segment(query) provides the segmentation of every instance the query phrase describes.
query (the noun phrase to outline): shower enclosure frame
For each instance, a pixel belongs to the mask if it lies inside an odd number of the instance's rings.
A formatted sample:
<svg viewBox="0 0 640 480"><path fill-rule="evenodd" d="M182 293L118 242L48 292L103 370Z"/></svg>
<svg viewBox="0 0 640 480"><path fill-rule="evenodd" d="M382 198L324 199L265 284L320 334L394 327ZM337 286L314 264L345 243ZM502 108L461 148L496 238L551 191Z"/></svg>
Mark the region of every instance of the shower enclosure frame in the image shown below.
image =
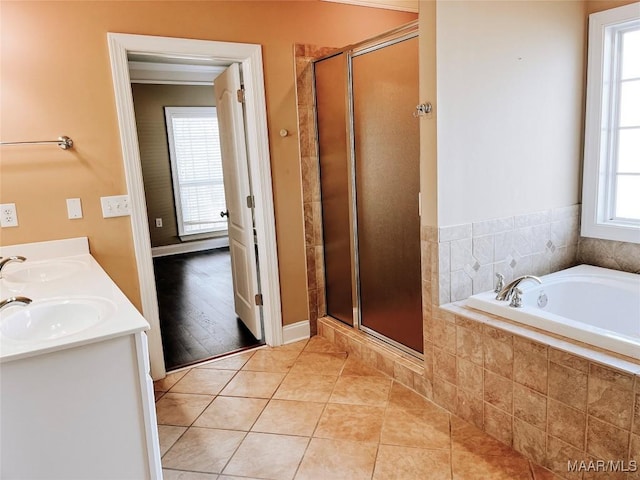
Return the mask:
<svg viewBox="0 0 640 480"><path fill-rule="evenodd" d="M381 341L391 345L399 350L424 361L424 354L419 352L368 327L362 323L360 275L360 257L358 249L359 242L356 185L356 148L353 80L353 59L365 54L415 38L419 37L418 21L414 21L397 28L366 40L337 50L327 55L312 60L312 80L313 97L317 99L316 76L316 63L321 62L344 54L347 86L345 100L348 137L347 162L349 178L348 188L350 239L351 275L353 322L352 327L356 328ZM315 139L316 155L320 163L320 142L318 124L318 112L316 108L314 117L315 125ZM326 276L326 258L324 262Z"/></svg>

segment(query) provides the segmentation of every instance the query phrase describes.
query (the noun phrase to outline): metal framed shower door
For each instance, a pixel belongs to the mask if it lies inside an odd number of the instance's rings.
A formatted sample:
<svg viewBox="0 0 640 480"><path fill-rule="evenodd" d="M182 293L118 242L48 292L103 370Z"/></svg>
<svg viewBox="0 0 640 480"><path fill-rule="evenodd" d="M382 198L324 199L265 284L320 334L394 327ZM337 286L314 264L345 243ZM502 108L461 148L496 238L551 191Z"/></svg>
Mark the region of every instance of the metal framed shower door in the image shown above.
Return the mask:
<svg viewBox="0 0 640 480"><path fill-rule="evenodd" d="M360 330L404 352L421 359L423 358L422 347L418 350L410 347L366 325L363 320L362 305L362 280L361 276L362 260L359 246L365 241L359 228L358 215L358 181L355 122L354 85L354 60L359 57L418 37L418 22L416 21L354 45L349 46L313 61L313 94L317 104L316 66L320 62L341 57L346 75L346 85L344 103L346 130L346 164L348 175L347 193L349 225L348 231L349 243L349 264L351 275L351 301L352 311L351 326ZM315 110L317 156L320 163L321 177L322 175L321 148L319 127L318 108ZM331 215L331 212L325 212L325 206L323 201L323 232L325 215ZM422 307L420 302L420 338L422 342L421 320ZM327 269L327 251L325 247L325 276ZM419 217L417 217L418 236L417 240L419 249ZM417 287L421 290L421 278L419 278ZM418 269L420 269L420 257L418 252ZM348 323L345 318L339 318L344 323ZM333 316L328 307L327 314ZM414 203L418 205L417 195Z"/></svg>

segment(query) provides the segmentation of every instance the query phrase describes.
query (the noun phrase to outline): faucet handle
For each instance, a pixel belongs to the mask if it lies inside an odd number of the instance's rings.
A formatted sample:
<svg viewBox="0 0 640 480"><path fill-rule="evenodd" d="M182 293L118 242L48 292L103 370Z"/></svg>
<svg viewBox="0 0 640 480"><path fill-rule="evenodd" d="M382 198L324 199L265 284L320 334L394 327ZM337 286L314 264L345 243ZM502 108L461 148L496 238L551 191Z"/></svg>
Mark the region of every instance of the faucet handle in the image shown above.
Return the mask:
<svg viewBox="0 0 640 480"><path fill-rule="evenodd" d="M504 287L505 285L504 281L504 277L505 276L500 273L496 273L495 275L497 279L496 284L494 289L494 293L500 293Z"/></svg>
<svg viewBox="0 0 640 480"><path fill-rule="evenodd" d="M514 287L514 292L510 303L509 306L515 308L521 308L522 306L522 290L516 287L515 289Z"/></svg>

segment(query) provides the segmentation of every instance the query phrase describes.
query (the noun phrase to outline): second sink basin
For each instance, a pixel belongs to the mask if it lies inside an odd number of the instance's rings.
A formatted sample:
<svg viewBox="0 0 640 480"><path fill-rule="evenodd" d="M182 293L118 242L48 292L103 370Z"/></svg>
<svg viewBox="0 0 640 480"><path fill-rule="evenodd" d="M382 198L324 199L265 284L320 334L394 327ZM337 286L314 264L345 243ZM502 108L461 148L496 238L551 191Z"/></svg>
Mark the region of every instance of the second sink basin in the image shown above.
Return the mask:
<svg viewBox="0 0 640 480"><path fill-rule="evenodd" d="M27 306L17 305L5 308L0 315L0 333L3 337L20 342L38 342L50 340L75 334L99 324L115 312L115 305L108 299L97 297L79 297L75 298L60 298L35 301Z"/></svg>
<svg viewBox="0 0 640 480"><path fill-rule="evenodd" d="M47 282L67 277L87 267L82 261L65 259L63 260L48 261L31 263L27 262L20 264L15 264L7 265L7 272L3 272L3 278L10 282L18 283Z"/></svg>

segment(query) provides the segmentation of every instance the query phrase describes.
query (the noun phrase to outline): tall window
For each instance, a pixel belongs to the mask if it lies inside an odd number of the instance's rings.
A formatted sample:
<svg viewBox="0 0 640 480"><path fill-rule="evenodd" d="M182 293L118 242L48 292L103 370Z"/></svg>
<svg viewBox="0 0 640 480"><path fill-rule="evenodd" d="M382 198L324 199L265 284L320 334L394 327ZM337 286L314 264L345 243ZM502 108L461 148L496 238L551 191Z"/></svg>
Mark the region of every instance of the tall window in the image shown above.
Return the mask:
<svg viewBox="0 0 640 480"><path fill-rule="evenodd" d="M583 201L583 236L640 243L640 4L636 3L590 15L587 90L587 106L585 140L585 159Z"/></svg>
<svg viewBox="0 0 640 480"><path fill-rule="evenodd" d="M179 236L184 236L226 231L228 222L219 213L226 211L217 114L215 107L165 107L165 115L166 121Z"/></svg>

